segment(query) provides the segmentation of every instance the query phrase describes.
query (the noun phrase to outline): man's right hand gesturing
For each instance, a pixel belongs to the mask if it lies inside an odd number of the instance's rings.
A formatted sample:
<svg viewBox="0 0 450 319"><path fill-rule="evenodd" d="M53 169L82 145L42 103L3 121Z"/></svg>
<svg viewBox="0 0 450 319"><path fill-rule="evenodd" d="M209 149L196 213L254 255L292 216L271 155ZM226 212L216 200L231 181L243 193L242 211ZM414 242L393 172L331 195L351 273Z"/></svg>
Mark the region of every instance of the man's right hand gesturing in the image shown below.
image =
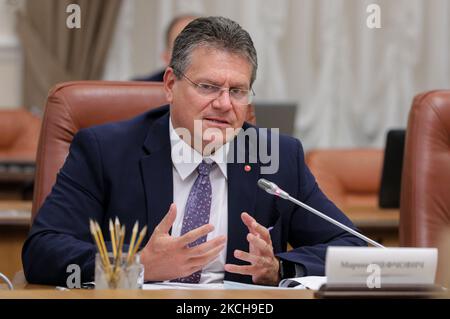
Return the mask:
<svg viewBox="0 0 450 319"><path fill-rule="evenodd" d="M175 220L176 216L176 205L172 203L167 214L158 225L155 229L148 242L141 252L141 261L144 266L144 281L158 281L171 280L182 277L185 277L201 269L216 258L225 246L226 240L226 236L220 236L194 247L188 247L188 244L209 233L214 230L214 226L210 224L206 224L191 231L179 237L173 237L168 233Z"/></svg>

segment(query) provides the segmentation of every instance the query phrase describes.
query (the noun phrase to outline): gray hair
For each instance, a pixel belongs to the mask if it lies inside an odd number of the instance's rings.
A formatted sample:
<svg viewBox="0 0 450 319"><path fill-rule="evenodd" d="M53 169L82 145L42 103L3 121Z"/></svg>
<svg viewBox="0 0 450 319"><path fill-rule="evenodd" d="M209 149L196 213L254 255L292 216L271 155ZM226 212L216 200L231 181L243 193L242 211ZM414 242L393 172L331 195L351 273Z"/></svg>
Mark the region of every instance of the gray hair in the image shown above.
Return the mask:
<svg viewBox="0 0 450 319"><path fill-rule="evenodd" d="M257 64L257 55L251 38L248 32L243 29L239 24L225 17L202 17L196 19L189 23L177 37L175 41L169 66L174 69L175 74L179 79L185 72L191 61L191 55L195 48L206 47L221 50L240 55L246 58L252 66L252 72L250 82L251 86L256 78Z"/></svg>

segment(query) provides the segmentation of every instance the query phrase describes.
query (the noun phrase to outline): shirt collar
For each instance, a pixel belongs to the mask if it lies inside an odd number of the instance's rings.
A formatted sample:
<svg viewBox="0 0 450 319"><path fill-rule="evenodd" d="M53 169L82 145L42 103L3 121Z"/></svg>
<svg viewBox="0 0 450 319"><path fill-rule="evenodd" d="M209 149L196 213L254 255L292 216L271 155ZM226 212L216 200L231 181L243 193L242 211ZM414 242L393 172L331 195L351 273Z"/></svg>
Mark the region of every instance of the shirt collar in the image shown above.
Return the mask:
<svg viewBox="0 0 450 319"><path fill-rule="evenodd" d="M171 147L171 153L172 163L183 181L197 168L197 166L204 160L208 163L215 162L221 171L224 177L227 179L227 157L230 145L229 142L224 145L217 150L212 155L203 157L202 155L183 140L180 137L176 132L172 124L172 120L170 116L169 121L169 127Z"/></svg>

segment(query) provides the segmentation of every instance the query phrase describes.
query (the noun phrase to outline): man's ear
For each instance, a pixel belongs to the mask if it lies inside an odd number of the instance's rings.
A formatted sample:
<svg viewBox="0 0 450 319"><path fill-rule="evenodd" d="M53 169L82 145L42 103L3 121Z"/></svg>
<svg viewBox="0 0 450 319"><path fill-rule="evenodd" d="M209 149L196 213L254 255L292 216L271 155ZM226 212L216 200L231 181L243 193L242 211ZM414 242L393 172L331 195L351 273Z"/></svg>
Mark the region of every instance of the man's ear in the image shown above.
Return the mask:
<svg viewBox="0 0 450 319"><path fill-rule="evenodd" d="M165 71L164 78L163 76L165 95L166 93L166 98L169 104L172 103L173 97L173 89L176 79L176 77L172 68L171 67L167 67Z"/></svg>

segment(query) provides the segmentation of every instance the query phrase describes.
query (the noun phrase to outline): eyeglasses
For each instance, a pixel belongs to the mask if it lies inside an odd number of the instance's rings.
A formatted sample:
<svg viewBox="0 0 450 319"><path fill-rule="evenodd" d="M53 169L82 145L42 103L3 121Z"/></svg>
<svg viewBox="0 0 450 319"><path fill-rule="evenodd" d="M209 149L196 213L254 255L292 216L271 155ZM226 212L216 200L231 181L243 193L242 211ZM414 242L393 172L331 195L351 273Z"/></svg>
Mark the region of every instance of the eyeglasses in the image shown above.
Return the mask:
<svg viewBox="0 0 450 319"><path fill-rule="evenodd" d="M236 105L240 105L243 106L247 105L251 103L255 94L253 89L247 90L246 89L234 88L222 87L211 84L205 83L197 83L188 78L184 73L180 72L183 77L194 86L196 90L199 94L208 98L212 100L219 98L223 91L228 91L230 98L231 102Z"/></svg>

